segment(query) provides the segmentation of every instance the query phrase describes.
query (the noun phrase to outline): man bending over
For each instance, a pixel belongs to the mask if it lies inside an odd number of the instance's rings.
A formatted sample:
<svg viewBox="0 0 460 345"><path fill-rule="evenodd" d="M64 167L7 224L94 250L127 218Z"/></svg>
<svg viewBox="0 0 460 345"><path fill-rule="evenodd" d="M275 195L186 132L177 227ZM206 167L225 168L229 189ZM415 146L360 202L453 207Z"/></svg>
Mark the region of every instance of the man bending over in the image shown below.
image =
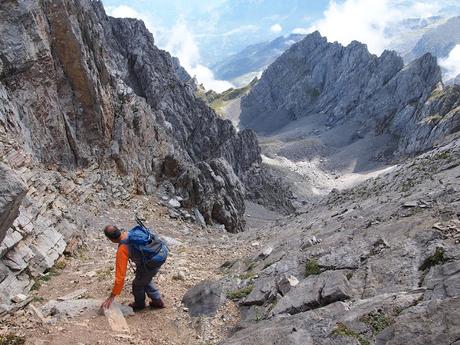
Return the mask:
<svg viewBox="0 0 460 345"><path fill-rule="evenodd" d="M118 248L116 256L116 265L114 286L110 297L102 304L102 308L109 308L114 300L121 292L124 286L128 261L130 258L135 264L136 268L135 277L132 284L132 293L134 296L134 302L130 304L134 311L138 311L146 308L145 294L152 300L149 303L150 307L155 308L166 308L159 292L152 280L166 259L167 255L167 248L163 242L151 235L146 228L139 230L139 225L129 232L117 228L116 226L109 225L104 228L104 235L112 242L118 244ZM140 247L138 239L149 235L152 237L144 238L144 243ZM149 256L146 253L154 253ZM139 232L143 231L146 235Z"/></svg>

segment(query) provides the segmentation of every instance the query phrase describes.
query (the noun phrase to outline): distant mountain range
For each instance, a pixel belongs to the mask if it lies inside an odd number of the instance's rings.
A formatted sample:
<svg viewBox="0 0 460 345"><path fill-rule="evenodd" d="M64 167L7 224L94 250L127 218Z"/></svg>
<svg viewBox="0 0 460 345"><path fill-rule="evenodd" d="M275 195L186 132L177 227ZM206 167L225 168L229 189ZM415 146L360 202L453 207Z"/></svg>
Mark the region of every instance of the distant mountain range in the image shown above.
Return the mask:
<svg viewBox="0 0 460 345"><path fill-rule="evenodd" d="M238 87L246 85L263 71L285 51L293 44L298 42L303 39L306 35L296 34L279 37L271 41L250 45L240 52L229 57L213 66L212 69L217 79L228 80Z"/></svg>
<svg viewBox="0 0 460 345"><path fill-rule="evenodd" d="M407 55L403 55L406 61L408 60L412 60L419 57L428 52L439 58L447 57L452 49L458 44L460 44L460 17L452 17L441 24L427 30L419 39L412 50Z"/></svg>
<svg viewBox="0 0 460 345"><path fill-rule="evenodd" d="M385 33L390 42L390 48L398 52L407 64L428 52L439 58L445 58L454 47L460 43L460 17L449 18L437 16L422 19L418 18L406 19L388 28ZM258 76L285 51L294 44L305 38L305 35L297 34L292 34L287 36L282 36L270 41L251 45L239 52L212 66L216 78L231 81L237 88L248 84L254 77Z"/></svg>

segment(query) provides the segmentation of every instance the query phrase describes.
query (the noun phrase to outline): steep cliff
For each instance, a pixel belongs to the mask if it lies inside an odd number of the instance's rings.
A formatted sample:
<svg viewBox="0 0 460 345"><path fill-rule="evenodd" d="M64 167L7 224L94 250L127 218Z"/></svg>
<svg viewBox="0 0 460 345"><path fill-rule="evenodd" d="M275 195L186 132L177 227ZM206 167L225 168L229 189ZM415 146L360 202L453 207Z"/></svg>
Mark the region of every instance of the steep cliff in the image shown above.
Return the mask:
<svg viewBox="0 0 460 345"><path fill-rule="evenodd" d="M177 62L167 53L156 48L152 36L141 21L130 19L115 19L107 16L100 1L78 0L49 0L45 1L3 2L0 8L0 90L3 101L0 117L1 123L9 134L14 133L25 148L29 149L38 161L67 168L84 167L96 162L108 166L114 163L121 174L133 176L139 192L144 192L166 181L171 182L188 204L198 207L209 224L218 219L230 231L242 231L245 191L243 187L234 188L235 175L240 176L253 165L261 161L255 135L250 131L236 132L230 122L221 119L202 101L194 96L194 89L179 79ZM178 169L188 176L166 173L165 157L173 157ZM205 202L199 202L205 197L195 195L204 189L211 197ZM212 171L203 172L201 161ZM213 179L224 180L223 184L216 184ZM217 163L221 158L230 164Z"/></svg>
<svg viewBox="0 0 460 345"><path fill-rule="evenodd" d="M294 120L320 114L325 118L327 129L347 125L347 132L352 131L352 140L356 140L369 133L377 136L385 134L392 135L398 144L395 149L401 153L413 153L429 148L434 142L456 128L446 128L445 123L439 130L439 124L428 119L436 114L432 110L443 106L437 103L444 97L433 97L441 80L441 73L434 57L426 54L405 67L401 58L394 52L385 51L380 57L370 54L364 44L353 42L345 48L337 43L329 43L317 32L308 36L302 41L294 45L271 65L241 104L242 111L240 121L241 125L246 128L252 128L261 133L270 133L281 128ZM418 133L421 120L425 129L420 131L432 131L422 139ZM451 117L458 117L458 111L453 107Z"/></svg>

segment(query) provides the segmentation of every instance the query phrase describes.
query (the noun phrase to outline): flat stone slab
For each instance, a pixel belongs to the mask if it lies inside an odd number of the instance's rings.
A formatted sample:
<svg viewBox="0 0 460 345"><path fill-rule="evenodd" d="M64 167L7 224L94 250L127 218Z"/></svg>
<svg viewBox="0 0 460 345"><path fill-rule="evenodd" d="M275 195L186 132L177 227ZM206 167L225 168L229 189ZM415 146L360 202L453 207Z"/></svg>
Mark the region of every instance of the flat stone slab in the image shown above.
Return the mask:
<svg viewBox="0 0 460 345"><path fill-rule="evenodd" d="M129 333L130 330L122 311L120 307L121 305L115 302L111 304L110 308L106 309L103 310L103 312L108 321L109 325L113 331L118 332L124 333L125 332Z"/></svg>
<svg viewBox="0 0 460 345"><path fill-rule="evenodd" d="M51 316L59 318L73 318L85 313L92 315L101 315L101 305L103 302L103 300L97 299L74 299L72 300L66 300L62 301L52 300L50 301L42 307L41 306L41 311L44 316ZM128 306L122 305L116 302L114 302L122 312L124 316L134 315L132 308Z"/></svg>

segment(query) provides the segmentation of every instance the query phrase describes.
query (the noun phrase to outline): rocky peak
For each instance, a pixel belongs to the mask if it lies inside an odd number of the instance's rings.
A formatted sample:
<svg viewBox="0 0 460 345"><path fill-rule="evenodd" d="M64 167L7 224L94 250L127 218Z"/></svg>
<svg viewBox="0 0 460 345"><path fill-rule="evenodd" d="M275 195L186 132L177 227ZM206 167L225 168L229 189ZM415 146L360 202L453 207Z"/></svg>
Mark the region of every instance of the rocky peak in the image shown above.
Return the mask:
<svg viewBox="0 0 460 345"><path fill-rule="evenodd" d="M412 120L441 80L441 72L435 57L430 54L426 54L405 67L402 59L394 52L385 50L380 57L369 53L365 45L355 41L345 47L337 43L330 43L317 32L309 35L302 41L294 45L272 64L251 91L242 101L241 125L246 128L251 128L261 133L270 133L284 126L294 120L318 114L325 114L329 128L349 123L355 132L381 134L388 133L397 137L404 131L404 127Z"/></svg>

